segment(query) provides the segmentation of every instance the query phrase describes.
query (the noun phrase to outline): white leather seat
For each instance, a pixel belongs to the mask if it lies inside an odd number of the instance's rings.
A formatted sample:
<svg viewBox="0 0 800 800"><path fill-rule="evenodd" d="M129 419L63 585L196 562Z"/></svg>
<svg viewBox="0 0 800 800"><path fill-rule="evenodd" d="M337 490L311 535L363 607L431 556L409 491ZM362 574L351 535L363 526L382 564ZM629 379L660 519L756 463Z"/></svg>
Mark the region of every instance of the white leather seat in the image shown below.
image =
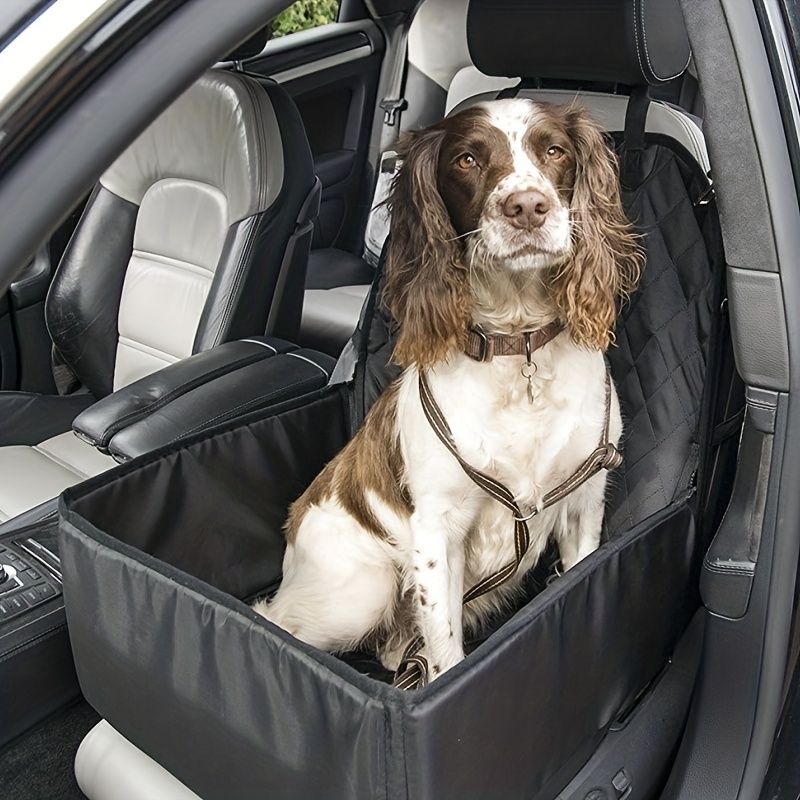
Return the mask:
<svg viewBox="0 0 800 800"><path fill-rule="evenodd" d="M4 522L57 495L65 488L109 469L117 463L109 456L104 455L68 431L32 446L19 445L0 448L0 522Z"/></svg>
<svg viewBox="0 0 800 800"><path fill-rule="evenodd" d="M296 339L302 301L302 282L288 273L304 273L312 229L311 218L301 219L301 208L316 213L312 199L319 190L301 117L285 91L275 83L225 71L210 70L163 112L103 174L85 209L54 278L46 304L47 324L57 352L89 393L50 397L21 392L0 392L0 523L56 497L65 488L116 465L113 459L72 435L70 428L75 415L108 394L167 365L226 341L267 332Z"/></svg>

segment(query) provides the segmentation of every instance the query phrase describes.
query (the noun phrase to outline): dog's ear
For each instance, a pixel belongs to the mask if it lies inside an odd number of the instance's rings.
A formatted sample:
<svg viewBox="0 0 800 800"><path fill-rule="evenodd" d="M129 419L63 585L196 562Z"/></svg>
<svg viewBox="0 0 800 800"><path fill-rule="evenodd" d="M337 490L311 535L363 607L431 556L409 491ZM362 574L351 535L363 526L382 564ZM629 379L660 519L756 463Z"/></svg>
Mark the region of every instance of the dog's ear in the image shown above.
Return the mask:
<svg viewBox="0 0 800 800"><path fill-rule="evenodd" d="M601 129L581 108L569 108L566 113L569 131L576 150L576 173L570 210L573 241L573 258L554 276L555 299L569 326L576 343L595 349L605 350L613 342L618 300L626 297L637 285L644 258L635 233L622 208L617 158L605 141Z"/></svg>
<svg viewBox="0 0 800 800"><path fill-rule="evenodd" d="M393 355L394 361L403 367L413 365L424 368L444 359L454 348L463 348L470 316L470 295L467 272L462 261L462 247L437 187L437 167L445 131L435 127L404 136L397 149L402 163L393 183L388 202L391 218L391 232L386 261L386 279L383 295L384 302L399 325L399 332Z"/></svg>

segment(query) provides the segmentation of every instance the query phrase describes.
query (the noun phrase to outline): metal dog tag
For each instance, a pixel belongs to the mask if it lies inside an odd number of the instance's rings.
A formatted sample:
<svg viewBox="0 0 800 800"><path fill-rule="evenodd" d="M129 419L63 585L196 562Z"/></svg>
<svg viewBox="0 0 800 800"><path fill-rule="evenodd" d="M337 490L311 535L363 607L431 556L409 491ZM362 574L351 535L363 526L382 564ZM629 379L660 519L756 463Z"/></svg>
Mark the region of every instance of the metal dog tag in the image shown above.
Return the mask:
<svg viewBox="0 0 800 800"><path fill-rule="evenodd" d="M537 371L537 365L534 363L527 363L522 366L521 371L522 376L528 381L527 390L528 399L530 404L533 404L534 400L533 378Z"/></svg>

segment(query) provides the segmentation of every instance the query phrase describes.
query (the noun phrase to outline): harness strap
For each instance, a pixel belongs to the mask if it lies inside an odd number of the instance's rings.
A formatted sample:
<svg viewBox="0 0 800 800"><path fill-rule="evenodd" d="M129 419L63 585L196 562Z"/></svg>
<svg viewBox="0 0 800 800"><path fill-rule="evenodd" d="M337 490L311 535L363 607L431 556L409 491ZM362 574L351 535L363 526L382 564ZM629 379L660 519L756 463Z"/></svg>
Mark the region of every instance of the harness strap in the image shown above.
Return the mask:
<svg viewBox="0 0 800 800"><path fill-rule="evenodd" d="M469 478L484 491L511 511L514 518L515 559L499 570L483 579L464 594L462 603L466 604L502 585L515 574L529 547L530 537L527 521L573 492L602 469L616 469L622 462L622 454L609 440L611 409L611 378L606 369L605 394L605 421L598 446L571 476L545 495L541 503L527 516L523 515L513 495L505 485L473 467L461 457L457 449L449 426L431 391L424 373L419 372L419 392L423 411L435 434L457 461ZM403 689L419 688L424 684L427 674L427 660L418 654L423 645L422 637L417 636L409 644L405 651L393 683L395 687Z"/></svg>

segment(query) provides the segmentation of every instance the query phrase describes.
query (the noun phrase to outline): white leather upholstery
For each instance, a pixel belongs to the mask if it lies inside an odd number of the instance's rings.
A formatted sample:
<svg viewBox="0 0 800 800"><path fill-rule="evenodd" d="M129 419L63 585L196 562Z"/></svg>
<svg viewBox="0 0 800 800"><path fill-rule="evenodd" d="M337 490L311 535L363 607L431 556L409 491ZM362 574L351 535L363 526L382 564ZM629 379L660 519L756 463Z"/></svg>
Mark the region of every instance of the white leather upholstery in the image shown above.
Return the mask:
<svg viewBox="0 0 800 800"><path fill-rule="evenodd" d="M191 355L195 335L228 229L228 201L220 190L207 184L177 179L163 179L151 186L143 196L134 234L134 249L125 277L119 313L119 336L113 386L116 390L169 364Z"/></svg>
<svg viewBox="0 0 800 800"><path fill-rule="evenodd" d="M264 95L256 102L249 88L234 75L217 69L206 73L150 125L101 177L100 182L107 189L122 198L138 205L148 188L158 180L178 175L219 189L231 200L229 223L234 222L266 209L274 202L283 184L284 168L280 129L270 100ZM164 148L164 142L173 142L174 146Z"/></svg>
<svg viewBox="0 0 800 800"><path fill-rule="evenodd" d="M486 75L478 70L473 64L460 69L453 77L447 91L447 96L445 112L448 116L459 104L468 99L486 93L495 93L505 88L519 84L519 78L509 78Z"/></svg>
<svg viewBox="0 0 800 800"><path fill-rule="evenodd" d="M472 63L467 42L466 23L467 0L426 0L419 8L410 27L408 42L408 61L430 79L445 89L449 87L456 72L462 67Z"/></svg>
<svg viewBox="0 0 800 800"><path fill-rule="evenodd" d="M58 495L66 488L114 466L116 462L110 457L102 454L90 445L81 441L71 431L58 435L35 446L0 446L0 523Z"/></svg>
<svg viewBox="0 0 800 800"><path fill-rule="evenodd" d="M75 760L75 775L81 791L91 800L201 800L198 796L121 735L107 721L101 721L89 732L80 745Z"/></svg>

